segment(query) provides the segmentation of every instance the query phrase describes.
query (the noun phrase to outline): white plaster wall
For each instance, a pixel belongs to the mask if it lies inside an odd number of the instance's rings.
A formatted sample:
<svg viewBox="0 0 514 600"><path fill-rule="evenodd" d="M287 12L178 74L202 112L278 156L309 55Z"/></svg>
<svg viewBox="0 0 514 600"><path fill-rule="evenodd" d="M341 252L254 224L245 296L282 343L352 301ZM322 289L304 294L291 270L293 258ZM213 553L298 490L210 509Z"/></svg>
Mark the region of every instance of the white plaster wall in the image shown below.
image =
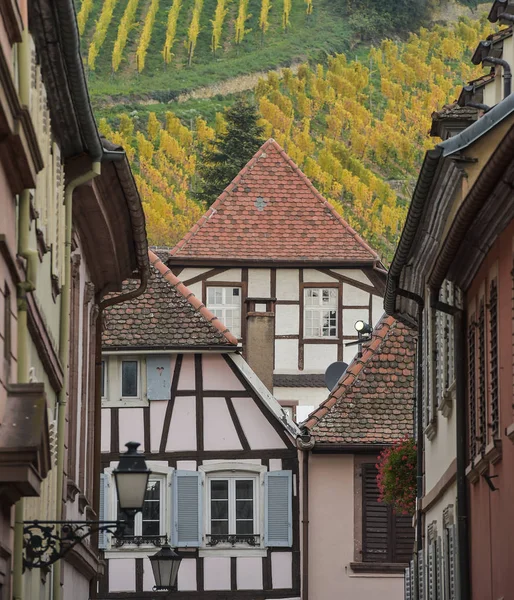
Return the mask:
<svg viewBox="0 0 514 600"><path fill-rule="evenodd" d="M276 305L275 330L275 335L299 335L299 305Z"/></svg>
<svg viewBox="0 0 514 600"><path fill-rule="evenodd" d="M184 460L180 461L181 460L177 461L177 467L176 465L177 470L196 471L197 469L197 462L193 460Z"/></svg>
<svg viewBox="0 0 514 600"><path fill-rule="evenodd" d="M278 471L282 470L282 460L280 459L276 459L273 458L269 459L269 471Z"/></svg>
<svg viewBox="0 0 514 600"><path fill-rule="evenodd" d="M437 432L435 437L431 442L425 435L425 494L429 493L456 457L456 427L455 408L454 406L452 412L449 418L444 417L441 412L437 411Z"/></svg>
<svg viewBox="0 0 514 600"><path fill-rule="evenodd" d="M206 591L211 590L230 590L231 584L230 557L204 557L204 588Z"/></svg>
<svg viewBox="0 0 514 600"><path fill-rule="evenodd" d="M348 305L353 306L358 305L363 306L369 304L369 293L350 284L344 283L343 286L343 299L342 301L343 305L348 306Z"/></svg>
<svg viewBox="0 0 514 600"><path fill-rule="evenodd" d="M313 388L301 387L297 388L291 387L275 387L273 390L273 394L277 400L294 400L298 401L300 405L318 405L328 397L329 393L326 387Z"/></svg>
<svg viewBox="0 0 514 600"><path fill-rule="evenodd" d="M144 452L149 450L144 447L144 431L143 408L121 408L119 411L119 451L126 451L125 444L129 441L137 441L141 443L140 449Z"/></svg>
<svg viewBox="0 0 514 600"><path fill-rule="evenodd" d="M299 269L277 269L276 274L276 292L277 300L299 300Z"/></svg>
<svg viewBox="0 0 514 600"><path fill-rule="evenodd" d="M337 279L315 269L303 269L303 281L306 283L325 282L330 283L334 283L338 281Z"/></svg>
<svg viewBox="0 0 514 600"><path fill-rule="evenodd" d="M178 591L197 591L196 559L183 559L180 566L178 573L177 582Z"/></svg>
<svg viewBox="0 0 514 600"><path fill-rule="evenodd" d="M358 350L358 345L353 346L349 346L347 347L343 345L343 361L347 363L349 365L352 361L356 355Z"/></svg>
<svg viewBox="0 0 514 600"><path fill-rule="evenodd" d="M101 452L110 452L110 438L111 416L111 409L107 408L101 410Z"/></svg>
<svg viewBox="0 0 514 600"><path fill-rule="evenodd" d="M320 373L324 373L328 366L337 360L337 353L338 344L309 344L306 342L304 346L304 372L307 373L311 372Z"/></svg>
<svg viewBox="0 0 514 600"><path fill-rule="evenodd" d="M236 268L232 269L228 269L228 270L213 276L206 281L213 282L217 281L228 282L241 282L242 278L242 273L240 268Z"/></svg>
<svg viewBox="0 0 514 600"><path fill-rule="evenodd" d="M255 465L262 465L262 459L238 459L240 458L229 461L232 463L250 464ZM224 464L228 461L225 459L206 459L202 461L202 465L215 464Z"/></svg>
<svg viewBox="0 0 514 600"><path fill-rule="evenodd" d="M245 435L252 450L282 448L286 447L275 430L255 403L253 398L233 398L232 400L238 417Z"/></svg>
<svg viewBox="0 0 514 600"><path fill-rule="evenodd" d="M275 340L275 373L294 373L298 371L298 340L281 339L279 340Z"/></svg>
<svg viewBox="0 0 514 600"><path fill-rule="evenodd" d="M355 324L358 320L362 320L366 323L369 319L369 309L345 309L342 314L343 324L343 336L357 336L357 333L355 329Z"/></svg>
<svg viewBox="0 0 514 600"><path fill-rule="evenodd" d="M271 559L272 585L273 589L289 589L293 587L292 582L292 553L288 552L271 552Z"/></svg>
<svg viewBox="0 0 514 600"><path fill-rule="evenodd" d="M150 434L151 452L159 452L164 419L168 401L152 401L149 403L150 407Z"/></svg>
<svg viewBox="0 0 514 600"><path fill-rule="evenodd" d="M243 590L248 589L261 590L263 589L262 568L262 558L258 557L237 557L237 590Z"/></svg>
<svg viewBox="0 0 514 600"><path fill-rule="evenodd" d="M243 450L238 435L229 412L225 398L217 397L207 397L203 399L204 417L204 450Z"/></svg>
<svg viewBox="0 0 514 600"><path fill-rule="evenodd" d="M270 269L258 269L250 268L248 271L248 297L256 297L269 298L271 295L271 282Z"/></svg>
<svg viewBox="0 0 514 600"><path fill-rule="evenodd" d="M183 397L177 396L175 400L166 447L166 451L179 451L196 450L196 406L194 397ZM162 432L162 422L159 428Z"/></svg>
<svg viewBox="0 0 514 600"><path fill-rule="evenodd" d="M375 326L384 313L384 300L382 297L373 295L372 300L372 317L373 325Z"/></svg>
<svg viewBox="0 0 514 600"><path fill-rule="evenodd" d="M187 267L182 270L178 276L181 281L185 283L189 279L191 279L208 271L210 269L198 267Z"/></svg>
<svg viewBox="0 0 514 600"><path fill-rule="evenodd" d="M194 354L184 354L183 357L180 373L178 385L178 389L181 390L187 389L188 390L193 390L196 388L195 381L195 373Z"/></svg>
<svg viewBox="0 0 514 600"><path fill-rule="evenodd" d="M122 592L135 591L135 558L123 558L121 559L109 559L109 592Z"/></svg>
<svg viewBox="0 0 514 600"><path fill-rule="evenodd" d="M63 567L63 588L62 596L63 600L70 600L74 598L78 600L87 600L89 597L89 581L75 568L64 560L62 561ZM38 572L37 568L35 571Z"/></svg>
<svg viewBox="0 0 514 600"><path fill-rule="evenodd" d="M190 291L193 292L194 295L201 300L202 300L203 289L202 282L200 281L193 284L191 284L187 286Z"/></svg>
<svg viewBox="0 0 514 600"><path fill-rule="evenodd" d="M361 270L357 269L331 269L336 273L365 284L371 285L371 282L367 276Z"/></svg>
<svg viewBox="0 0 514 600"><path fill-rule="evenodd" d="M403 575L354 574L349 566L354 559L354 474L353 455L311 455L309 474L310 513L309 580L309 600L355 599L370 600L403 600ZM337 514L336 519L330 517Z"/></svg>
<svg viewBox="0 0 514 600"><path fill-rule="evenodd" d="M204 390L244 390L244 387L234 374L222 356L204 354L202 358L202 363L203 385Z"/></svg>

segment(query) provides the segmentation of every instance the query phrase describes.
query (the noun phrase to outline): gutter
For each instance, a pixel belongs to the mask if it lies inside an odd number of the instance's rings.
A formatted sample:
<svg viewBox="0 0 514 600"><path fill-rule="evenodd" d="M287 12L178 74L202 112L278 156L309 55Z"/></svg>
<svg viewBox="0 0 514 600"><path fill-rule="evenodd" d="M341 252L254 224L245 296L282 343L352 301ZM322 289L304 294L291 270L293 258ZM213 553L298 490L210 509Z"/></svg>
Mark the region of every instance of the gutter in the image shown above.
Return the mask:
<svg viewBox="0 0 514 600"><path fill-rule="evenodd" d="M302 451L302 564L301 587L301 600L308 600L309 596L309 453L315 445L315 440L307 430L304 430L303 435L297 437L296 442L298 449Z"/></svg>

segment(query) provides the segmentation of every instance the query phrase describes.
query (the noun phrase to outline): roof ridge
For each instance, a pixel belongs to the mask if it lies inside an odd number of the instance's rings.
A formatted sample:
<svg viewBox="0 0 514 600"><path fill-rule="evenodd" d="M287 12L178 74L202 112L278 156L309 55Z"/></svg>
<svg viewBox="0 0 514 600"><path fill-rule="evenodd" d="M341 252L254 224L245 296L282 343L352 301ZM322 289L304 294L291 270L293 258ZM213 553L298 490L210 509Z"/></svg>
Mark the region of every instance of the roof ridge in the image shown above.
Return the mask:
<svg viewBox="0 0 514 600"><path fill-rule="evenodd" d="M274 147L282 158L296 174L314 196L330 213L343 227L352 237L358 245L371 254L372 258L379 262L380 257L349 224L322 195L316 188L307 176L280 145L274 138L268 138L261 146L254 155L229 184L225 188L206 212L191 228L179 242L170 250L170 255L174 256L190 241L192 237L198 233L211 217L216 214L217 210L224 201L238 185L246 174L251 171L262 155L270 146Z"/></svg>
<svg viewBox="0 0 514 600"><path fill-rule="evenodd" d="M238 340L230 331L195 295L190 289L182 283L152 250L148 250L148 254L151 265L155 267L168 282L179 293L192 305L196 312L200 313L204 319L208 321L211 325L221 332L226 339L233 345L238 345Z"/></svg>
<svg viewBox="0 0 514 600"><path fill-rule="evenodd" d="M396 322L395 318L388 315L384 314L375 327L373 331L371 340L363 352L361 357L356 356L352 361L338 382L336 386L330 393L327 399L320 404L315 410L311 412L301 425L301 427L310 430L326 416L333 408L337 403L353 386L358 381L359 377L367 363L377 354L383 343L386 341Z"/></svg>

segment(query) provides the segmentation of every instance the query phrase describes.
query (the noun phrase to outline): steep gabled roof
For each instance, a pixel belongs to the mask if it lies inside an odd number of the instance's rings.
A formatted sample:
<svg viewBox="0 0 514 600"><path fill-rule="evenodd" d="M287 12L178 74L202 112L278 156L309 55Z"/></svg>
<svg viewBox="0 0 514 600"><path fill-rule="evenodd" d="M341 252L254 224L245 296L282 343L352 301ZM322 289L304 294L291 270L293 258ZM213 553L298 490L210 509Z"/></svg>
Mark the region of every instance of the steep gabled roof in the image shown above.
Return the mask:
<svg viewBox="0 0 514 600"><path fill-rule="evenodd" d="M356 357L347 369L330 395L316 410L312 412L302 426L310 431L318 444L384 444L391 443L412 433L413 414L415 340L412 331L396 319L384 315L377 325L360 358Z"/></svg>
<svg viewBox="0 0 514 600"><path fill-rule="evenodd" d="M172 263L199 261L229 260L233 262L324 262L334 264L373 264L379 257L319 193L308 179L275 140L269 139L259 150L218 198L205 214L171 251Z"/></svg>
<svg viewBox="0 0 514 600"><path fill-rule="evenodd" d="M197 347L201 348L229 346L235 349L238 343L237 339L164 264L161 259L169 257L167 251L156 253L149 251L149 258L152 265L150 281L144 294L133 300L107 308L105 312L105 329L102 339L104 350L111 348L172 348ZM129 291L137 284L125 283L123 291Z"/></svg>

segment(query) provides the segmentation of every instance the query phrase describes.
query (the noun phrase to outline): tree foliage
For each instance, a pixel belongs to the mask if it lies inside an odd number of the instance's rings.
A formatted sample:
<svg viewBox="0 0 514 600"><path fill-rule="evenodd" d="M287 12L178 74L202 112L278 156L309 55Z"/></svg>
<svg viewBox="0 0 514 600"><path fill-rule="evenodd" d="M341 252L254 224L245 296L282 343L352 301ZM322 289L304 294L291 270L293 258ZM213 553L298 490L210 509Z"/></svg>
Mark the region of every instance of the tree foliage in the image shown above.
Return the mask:
<svg viewBox="0 0 514 600"><path fill-rule="evenodd" d="M263 143L263 129L258 123L259 116L255 106L244 100L239 100L225 113L226 131L216 134L213 144L205 149L201 156L199 172L201 183L200 191L196 193L198 198L210 205L250 159Z"/></svg>

